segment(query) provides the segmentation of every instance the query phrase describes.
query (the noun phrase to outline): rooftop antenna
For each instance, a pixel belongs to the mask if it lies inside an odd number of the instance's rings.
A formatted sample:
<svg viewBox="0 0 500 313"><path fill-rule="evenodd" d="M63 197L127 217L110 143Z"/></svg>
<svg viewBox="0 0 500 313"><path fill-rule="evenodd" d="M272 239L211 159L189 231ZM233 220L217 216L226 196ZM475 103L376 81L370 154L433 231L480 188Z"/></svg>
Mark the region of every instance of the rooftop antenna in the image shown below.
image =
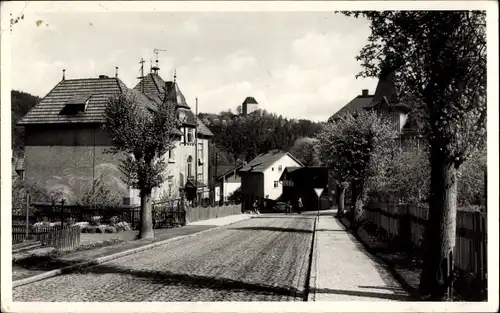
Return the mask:
<svg viewBox="0 0 500 313"><path fill-rule="evenodd" d="M160 68L159 69L158 53L161 51L166 51L168 50L160 49L155 48L153 51L155 54L156 55L155 66L152 67L153 72L156 74L157 74Z"/></svg>
<svg viewBox="0 0 500 313"><path fill-rule="evenodd" d="M118 71L119 67L117 66L115 66L115 77L118 78Z"/></svg>
<svg viewBox="0 0 500 313"><path fill-rule="evenodd" d="M62 71L63 73L62 80L65 80L65 71L67 70L63 69Z"/></svg>
<svg viewBox="0 0 500 313"><path fill-rule="evenodd" d="M141 79L141 85L142 93L144 93L144 84L143 80L144 76L144 64L145 62L143 58L140 59L142 60L138 63L141 64L141 69L140 67L141 75L141 76L137 78L140 79Z"/></svg>

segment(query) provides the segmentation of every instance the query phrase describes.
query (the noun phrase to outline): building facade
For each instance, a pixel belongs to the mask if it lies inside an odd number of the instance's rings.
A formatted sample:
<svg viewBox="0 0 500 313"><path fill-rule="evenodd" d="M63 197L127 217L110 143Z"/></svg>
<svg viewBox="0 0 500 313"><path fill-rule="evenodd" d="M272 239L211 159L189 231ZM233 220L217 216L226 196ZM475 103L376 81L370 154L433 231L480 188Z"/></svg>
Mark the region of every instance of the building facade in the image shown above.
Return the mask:
<svg viewBox="0 0 500 313"><path fill-rule="evenodd" d="M280 182L280 178L283 172L286 167L302 167L303 165L294 157L290 153L277 150L273 150L259 155L240 169L241 183L241 189L244 202L247 206L257 199L262 203L265 201L278 201L283 193L283 187Z"/></svg>
<svg viewBox="0 0 500 313"><path fill-rule="evenodd" d="M125 93L133 95L139 102L141 107L153 109L167 100L175 101L178 117L183 122L177 133L175 148L168 152L165 157L168 161L165 169L166 179L162 186L153 190L153 200L169 197L177 197L183 194L201 198L208 197L208 142L213 135L204 124L193 115L176 82L163 82L157 73L148 73L135 88L130 89L117 77L110 78L102 75L98 78L74 79L63 79L17 123L25 128L24 176L27 182L44 189L58 198L64 198L67 204L79 203L96 180L103 179L120 198L125 205L136 205L140 203L139 192L128 187L119 168L122 155L108 153L113 146L113 142L102 128L105 108L110 97Z"/></svg>

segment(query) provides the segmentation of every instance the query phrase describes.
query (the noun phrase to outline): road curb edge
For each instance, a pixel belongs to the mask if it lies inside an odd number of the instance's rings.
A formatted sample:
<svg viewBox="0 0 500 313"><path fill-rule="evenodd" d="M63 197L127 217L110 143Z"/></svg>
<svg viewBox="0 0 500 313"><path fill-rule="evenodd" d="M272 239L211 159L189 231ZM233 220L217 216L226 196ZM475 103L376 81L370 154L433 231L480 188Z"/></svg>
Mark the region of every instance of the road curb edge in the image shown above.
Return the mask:
<svg viewBox="0 0 500 313"><path fill-rule="evenodd" d="M125 256L154 248L173 242L196 236L203 233L219 229L232 224L252 218L251 216L246 217L246 218L223 225L200 231L192 234L175 237L167 239L139 247L130 249L106 256L101 257L91 260L68 266L26 278L12 281L12 288L33 283L42 280L70 272L87 267L100 264L109 261Z"/></svg>

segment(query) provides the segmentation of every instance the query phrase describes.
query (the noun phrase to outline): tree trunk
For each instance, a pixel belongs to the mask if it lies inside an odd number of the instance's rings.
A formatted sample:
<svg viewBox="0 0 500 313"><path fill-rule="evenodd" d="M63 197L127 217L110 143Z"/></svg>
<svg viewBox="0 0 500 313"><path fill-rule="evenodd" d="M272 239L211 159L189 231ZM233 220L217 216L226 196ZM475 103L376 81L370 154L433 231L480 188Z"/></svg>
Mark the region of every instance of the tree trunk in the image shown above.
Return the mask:
<svg viewBox="0 0 500 313"><path fill-rule="evenodd" d="M140 226L139 239L154 238L153 224L152 217L152 206L151 199L152 189L141 190L141 211Z"/></svg>
<svg viewBox="0 0 500 313"><path fill-rule="evenodd" d="M360 221L363 211L363 199L362 201L363 194L363 190L362 183L360 182L354 182L350 185L352 186L351 200L352 198L351 205L351 227L355 230L357 230L359 219Z"/></svg>
<svg viewBox="0 0 500 313"><path fill-rule="evenodd" d="M338 211L337 213L339 217L342 217L344 215L345 209L345 199L344 201L345 195L345 187L341 186L337 186L337 195L336 193L337 199L337 203Z"/></svg>
<svg viewBox="0 0 500 313"><path fill-rule="evenodd" d="M420 283L419 287L421 295L433 301L439 301L445 299L447 295L447 289L449 285L447 271L451 271L448 267L450 254L454 252L456 233L457 195L457 185L456 174L457 170L453 164L445 162L444 156L440 153L438 149L434 149L438 151L431 152L431 179L429 205L429 218L426 227L423 254L423 267L420 279Z"/></svg>

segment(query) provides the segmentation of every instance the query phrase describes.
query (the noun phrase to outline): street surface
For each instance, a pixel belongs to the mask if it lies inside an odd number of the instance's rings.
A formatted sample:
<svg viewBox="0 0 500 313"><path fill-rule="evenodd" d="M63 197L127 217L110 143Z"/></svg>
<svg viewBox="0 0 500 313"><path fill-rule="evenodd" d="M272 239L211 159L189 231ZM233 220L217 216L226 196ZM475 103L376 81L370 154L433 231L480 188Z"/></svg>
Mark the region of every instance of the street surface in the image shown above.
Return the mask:
<svg viewBox="0 0 500 313"><path fill-rule="evenodd" d="M54 301L63 302L94 301L98 302L109 301L303 301L310 254L314 216L286 215L275 214L260 216L162 246L117 259L111 262L84 269L79 272L55 277L13 289L13 301Z"/></svg>

